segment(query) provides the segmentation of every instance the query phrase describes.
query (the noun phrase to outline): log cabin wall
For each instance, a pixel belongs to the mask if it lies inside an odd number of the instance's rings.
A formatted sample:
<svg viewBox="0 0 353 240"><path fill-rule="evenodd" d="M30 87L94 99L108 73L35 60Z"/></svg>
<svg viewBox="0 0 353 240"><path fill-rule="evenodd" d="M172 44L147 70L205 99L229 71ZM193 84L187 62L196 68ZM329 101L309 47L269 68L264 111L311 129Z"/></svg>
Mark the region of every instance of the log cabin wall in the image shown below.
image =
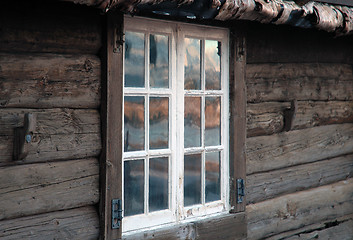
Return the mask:
<svg viewBox="0 0 353 240"><path fill-rule="evenodd" d="M248 239L352 239L353 232L353 104L352 37L334 38L329 34L313 30L302 30L290 27L250 24L248 29L246 82L247 88L247 197ZM292 100L296 107L295 118L285 117L291 106Z"/></svg>
<svg viewBox="0 0 353 240"><path fill-rule="evenodd" d="M99 225L97 205L99 198L99 169L98 158L101 151L100 106L101 62L98 56L101 45L101 19L98 10L66 3L55 3L51 1L21 1L1 3L0 12L0 239L97 239L99 234ZM14 129L24 126L24 113L32 113L38 118L26 159L16 161L13 157Z"/></svg>
<svg viewBox="0 0 353 240"><path fill-rule="evenodd" d="M97 204L99 200L99 172L98 159L101 149L100 105L101 65L99 53L101 46L101 19L98 11L91 8L65 3L56 3L45 1L16 1L16 8L10 3L1 3L0 18L0 239L98 239L99 231ZM247 181L247 191L248 239L303 239L318 236L340 239L353 235L353 204L352 200L353 182L353 86L352 65L353 61L352 37L336 38L322 32L285 27L249 24L247 42L247 92L248 96ZM37 122L27 158L17 161L13 159L14 129L23 126L25 113L36 114ZM290 131L283 131L290 119L284 117L294 99L297 103L297 111Z"/></svg>

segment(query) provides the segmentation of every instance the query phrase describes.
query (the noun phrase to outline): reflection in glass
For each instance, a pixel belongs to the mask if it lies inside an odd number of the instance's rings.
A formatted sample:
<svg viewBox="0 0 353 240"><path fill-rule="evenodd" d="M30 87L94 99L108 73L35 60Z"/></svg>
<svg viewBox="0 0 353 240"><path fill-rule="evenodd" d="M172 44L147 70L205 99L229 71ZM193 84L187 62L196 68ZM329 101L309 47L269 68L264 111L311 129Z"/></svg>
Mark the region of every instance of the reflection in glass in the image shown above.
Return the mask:
<svg viewBox="0 0 353 240"><path fill-rule="evenodd" d="M221 44L222 43L214 40L206 40L205 43L205 71L206 85L206 89L220 89L221 87L221 81L220 66Z"/></svg>
<svg viewBox="0 0 353 240"><path fill-rule="evenodd" d="M150 34L150 67L149 65L150 70L150 86L154 88L169 88L169 48L168 44L169 40L168 36Z"/></svg>
<svg viewBox="0 0 353 240"><path fill-rule="evenodd" d="M221 99L220 97L206 97L205 102L205 146L218 145L222 144L221 143L221 129L220 125L221 105L220 103Z"/></svg>
<svg viewBox="0 0 353 240"><path fill-rule="evenodd" d="M187 38L185 38L185 48L186 50L184 67L185 71L184 89L196 89L198 90L201 89L201 63L200 65L201 59L201 48L200 46L201 40L197 39Z"/></svg>
<svg viewBox="0 0 353 240"><path fill-rule="evenodd" d="M144 160L134 160L132 161L125 161L124 164L124 216L129 216L144 213Z"/></svg>
<svg viewBox="0 0 353 240"><path fill-rule="evenodd" d="M218 152L211 152L205 154L205 168L206 172L205 179L205 201L208 202L219 200L221 199L220 192L220 153Z"/></svg>
<svg viewBox="0 0 353 240"><path fill-rule="evenodd" d="M166 209L168 208L168 157L163 157L161 158L156 158L150 159L149 166L149 211L156 211Z"/></svg>
<svg viewBox="0 0 353 240"><path fill-rule="evenodd" d="M150 138L150 149L157 149L168 148L169 128L169 99L166 97L151 97L149 105L150 112L149 113L150 126L149 130Z"/></svg>
<svg viewBox="0 0 353 240"><path fill-rule="evenodd" d="M145 62L144 51L145 44L144 43L144 33L128 32L128 30L125 34L125 60L124 64L125 68L125 87L144 87L145 78L144 77L145 73L144 62Z"/></svg>
<svg viewBox="0 0 353 240"><path fill-rule="evenodd" d="M195 154L193 155L185 155L184 158L184 206L188 206L201 203L201 154Z"/></svg>
<svg viewBox="0 0 353 240"><path fill-rule="evenodd" d="M197 147L201 146L201 98L199 97L185 97L184 108L184 146L185 148L190 147Z"/></svg>
<svg viewBox="0 0 353 240"><path fill-rule="evenodd" d="M130 151L143 150L144 148L145 137L144 122L145 113L144 108L144 96L125 96L124 99L124 152Z"/></svg>

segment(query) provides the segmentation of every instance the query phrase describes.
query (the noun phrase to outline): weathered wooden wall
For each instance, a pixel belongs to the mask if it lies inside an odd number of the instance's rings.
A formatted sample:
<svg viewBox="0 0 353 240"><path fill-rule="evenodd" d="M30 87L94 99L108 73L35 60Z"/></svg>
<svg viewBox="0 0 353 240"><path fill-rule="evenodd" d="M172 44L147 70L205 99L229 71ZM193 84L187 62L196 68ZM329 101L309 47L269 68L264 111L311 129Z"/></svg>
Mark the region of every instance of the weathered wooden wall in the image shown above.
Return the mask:
<svg viewBox="0 0 353 240"><path fill-rule="evenodd" d="M23 1L20 8L15 8L9 3L1 3L0 14L0 239L97 239L99 232L98 214L96 206L99 200L99 174L98 159L101 149L100 109L101 61L98 55L102 42L101 18L96 10L65 3L56 4L43 1ZM352 37L336 39L325 33L284 27L250 24L248 29L247 48L248 57L247 70L247 193L248 239L301 239L338 236L342 239L351 239L353 226L353 57ZM38 118L28 156L23 161L13 161L14 128L23 127L24 113L34 113ZM292 130L288 132L283 131L285 124L284 111L289 108L292 100L298 101L298 108Z"/></svg>
<svg viewBox="0 0 353 240"><path fill-rule="evenodd" d="M295 28L250 24L248 29L247 50L248 55L246 76L248 102L247 117L247 197L248 239L352 239L353 219L353 73L352 58L353 54L352 37L342 38L334 38L328 34L316 31L299 30ZM298 107L291 131L284 131L285 121L284 112L291 107L291 100L297 100Z"/></svg>
<svg viewBox="0 0 353 240"><path fill-rule="evenodd" d="M101 63L98 53L101 46L101 17L96 10L71 4L42 1L21 1L21 7L14 7L13 3L1 3L0 12L0 239L98 239L99 229L97 204L99 200L99 167L98 158L101 151L100 107ZM19 161L13 160L14 129L24 125L24 113L34 113L37 118L37 123L27 157Z"/></svg>

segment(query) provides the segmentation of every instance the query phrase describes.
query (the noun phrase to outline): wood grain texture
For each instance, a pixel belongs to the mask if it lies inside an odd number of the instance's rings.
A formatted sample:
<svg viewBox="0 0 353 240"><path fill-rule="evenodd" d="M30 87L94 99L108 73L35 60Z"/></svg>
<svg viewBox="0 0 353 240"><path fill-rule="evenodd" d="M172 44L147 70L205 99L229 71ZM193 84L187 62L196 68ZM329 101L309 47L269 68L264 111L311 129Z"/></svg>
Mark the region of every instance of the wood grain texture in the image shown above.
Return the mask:
<svg viewBox="0 0 353 240"><path fill-rule="evenodd" d="M309 190L286 195L255 204L251 204L247 206L248 225L248 239L263 239L273 235L303 227L304 223L308 225L336 219L336 218L353 213L353 202L352 198L353 186L353 178L333 184L324 186Z"/></svg>
<svg viewBox="0 0 353 240"><path fill-rule="evenodd" d="M211 217L206 219L187 223L183 223L172 226L162 228L153 230L145 231L136 234L130 235L123 235L123 240L137 240L146 239L160 240L164 239L173 240L185 239L194 240L215 239L213 240L224 239L229 239L235 240L246 239L246 216L244 212L240 213L230 214L223 214L215 217Z"/></svg>
<svg viewBox="0 0 353 240"><path fill-rule="evenodd" d="M332 224L336 224L338 225L332 227L328 227L323 229L316 230L312 232L308 233L302 233L288 238L284 238L284 240L299 240L320 239L327 239L327 240L331 239L348 240L352 240L353 236L353 220L349 220L342 223L337 223L333 222Z"/></svg>
<svg viewBox="0 0 353 240"><path fill-rule="evenodd" d="M251 137L265 135L271 135L283 131L284 126L284 122L283 111L289 107L288 103L284 102L285 103L275 102L267 102L263 103L252 104L254 103L247 104L247 138Z"/></svg>
<svg viewBox="0 0 353 240"><path fill-rule="evenodd" d="M352 235L350 233L352 230L346 228L346 226L352 224L353 214L345 215L334 219L323 221L322 222L309 225L307 225L301 228L285 232L267 238L267 240L271 240L286 239L286 240L294 238L296 240L299 236L299 240L302 235L304 237L301 239L316 239L319 237L311 238L319 235L316 234L312 235L309 234L312 233L329 230L331 233L332 229L336 234L343 238L334 238L334 235L330 238L318 238L321 239L343 239L347 240L347 236L349 240ZM344 224L343 228L338 226ZM342 231L338 232L335 230L339 229Z"/></svg>
<svg viewBox="0 0 353 240"><path fill-rule="evenodd" d="M26 113L31 113L35 115L37 120L36 129L37 130L33 133L45 135L70 134L95 133L100 133L100 118L99 111L94 109L70 109L66 108L44 109L30 109L9 108L0 110L0 136L13 136L14 128L23 127L24 115Z"/></svg>
<svg viewBox="0 0 353 240"><path fill-rule="evenodd" d="M60 239L97 239L99 234L98 214L95 208L90 206L91 207L85 207L62 211L53 212L31 216L7 220L0 221L0 238L3 240L11 240L24 239L37 240Z"/></svg>
<svg viewBox="0 0 353 240"><path fill-rule="evenodd" d="M349 178L353 177L353 154L317 162L295 166L274 171L249 175L247 177L247 185L246 194L248 203L254 203L277 197L277 196L285 194L292 193L303 190L333 183Z"/></svg>
<svg viewBox="0 0 353 240"><path fill-rule="evenodd" d="M331 124L346 123L353 122L353 101L330 101L326 102L318 101L299 101L295 119L294 118L293 129L301 129ZM290 102L265 102L263 103L249 103L247 106L247 136L250 137L264 135L271 135L283 131L284 125L284 120L283 115L284 111L290 107Z"/></svg>
<svg viewBox="0 0 353 240"><path fill-rule="evenodd" d="M231 212L236 212L245 211L246 200L244 196L242 202L238 202L237 197L237 179L246 179L246 155L245 151L246 133L246 87L245 83L246 63L246 43L244 33L233 29L231 33L230 52L230 72L229 101L230 108L229 137L229 169L230 199Z"/></svg>
<svg viewBox="0 0 353 240"><path fill-rule="evenodd" d="M254 102L279 101L284 101L299 100L297 101L308 100L322 101L333 100L353 100L353 81L352 66L348 64L299 63L283 64L266 64L248 64L246 73L247 79L247 102Z"/></svg>
<svg viewBox="0 0 353 240"><path fill-rule="evenodd" d="M69 55L47 54L35 54L29 55L0 53L0 93L0 107L50 108L57 107L82 108L98 108L100 104L100 59L93 55Z"/></svg>
<svg viewBox="0 0 353 240"><path fill-rule="evenodd" d="M21 7L14 8L13 4L9 2L3 2L0 12L0 52L33 52L68 53L88 53L97 54L101 46L101 21L99 11L95 9L86 7L76 6L72 4L43 1L37 1L33 2L25 1L21 1L18 3Z"/></svg>
<svg viewBox="0 0 353 240"><path fill-rule="evenodd" d="M104 50L104 55L102 85L103 98L102 99L102 153L100 157L100 224L101 228L100 235L100 240L120 239L122 234L122 226L118 229L112 229L112 199L122 199L122 193L123 189L122 182L122 164L123 160L122 145L122 141L123 97L123 46L121 46L120 51L114 51L115 37L118 30L122 32L124 28L124 17L122 13L112 11L107 14L105 19L106 29L106 38Z"/></svg>
<svg viewBox="0 0 353 240"><path fill-rule="evenodd" d="M98 163L97 159L84 159L77 160L58 162L13 166L0 168L0 220L25 216L66 209L90 205L97 203L99 199L99 191L98 187L99 171Z"/></svg>
<svg viewBox="0 0 353 240"><path fill-rule="evenodd" d="M332 124L347 123L353 123L353 101L338 101L318 102L314 102L310 101L308 102L298 102L298 108L294 122L294 129L302 129L316 126ZM352 84L353 86L353 79Z"/></svg>
<svg viewBox="0 0 353 240"><path fill-rule="evenodd" d="M81 134L68 134L48 135L34 134L30 146L28 146L28 154L26 158L20 161L16 161L16 163L28 163L48 161L72 159L90 157L95 157L99 155L101 151L101 139L99 133L85 133ZM13 146L13 136L8 137L1 137L0 142L0 149L4 149L0 153L0 165L3 166L12 162Z"/></svg>
<svg viewBox="0 0 353 240"><path fill-rule="evenodd" d="M345 124L337 124L287 132L285 132L269 136L252 137L247 139L247 174L250 174L258 172L270 171L282 168L326 159L336 157L342 155L353 153L353 123L347 123Z"/></svg>

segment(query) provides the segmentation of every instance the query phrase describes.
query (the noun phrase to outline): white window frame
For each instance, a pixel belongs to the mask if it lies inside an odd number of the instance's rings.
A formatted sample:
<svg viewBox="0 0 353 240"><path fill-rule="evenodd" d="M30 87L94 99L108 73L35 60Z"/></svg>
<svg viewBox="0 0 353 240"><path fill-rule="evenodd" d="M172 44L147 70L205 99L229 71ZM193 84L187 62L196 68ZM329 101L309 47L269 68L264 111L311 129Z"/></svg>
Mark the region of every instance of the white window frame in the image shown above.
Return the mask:
<svg viewBox="0 0 353 240"><path fill-rule="evenodd" d="M144 94L148 97L150 94L154 96L169 96L169 108L170 112L169 127L169 150L156 150L133 152L123 152L123 163L126 158L130 160L143 157L156 156L169 156L169 209L150 213L124 217L122 226L124 234L133 234L142 229L160 227L165 224L173 224L181 222L197 220L199 218L229 211L230 207L229 200L229 84L229 55L228 29L157 20L135 17L125 17L125 31L134 31L148 33L169 35L169 59L170 63L169 70L169 90L163 89L156 89L142 90L138 88L124 88L123 92L124 96ZM187 207L183 207L184 199L183 193L184 189L184 167L183 163L184 155L184 94L193 95L201 95L196 91L184 90L184 66L185 52L184 37L213 40L217 40L222 42L221 79L222 90L209 91L203 95L215 94L221 97L221 145L217 147L205 147L205 151L214 150L221 150L221 200L205 204L194 205ZM149 82L148 70L149 48L147 37L145 40L145 86L148 86ZM145 147L148 143L148 132L147 119L145 119ZM148 186L145 181L145 212L147 208ZM148 182L148 161L145 161L145 178ZM200 152L200 148L191 148L187 152ZM145 110L148 111L148 102L146 99ZM202 190L204 187L204 177L202 177ZM205 171L203 163L201 174ZM202 199L204 199L204 193L202 193ZM146 111L145 116L149 116Z"/></svg>

